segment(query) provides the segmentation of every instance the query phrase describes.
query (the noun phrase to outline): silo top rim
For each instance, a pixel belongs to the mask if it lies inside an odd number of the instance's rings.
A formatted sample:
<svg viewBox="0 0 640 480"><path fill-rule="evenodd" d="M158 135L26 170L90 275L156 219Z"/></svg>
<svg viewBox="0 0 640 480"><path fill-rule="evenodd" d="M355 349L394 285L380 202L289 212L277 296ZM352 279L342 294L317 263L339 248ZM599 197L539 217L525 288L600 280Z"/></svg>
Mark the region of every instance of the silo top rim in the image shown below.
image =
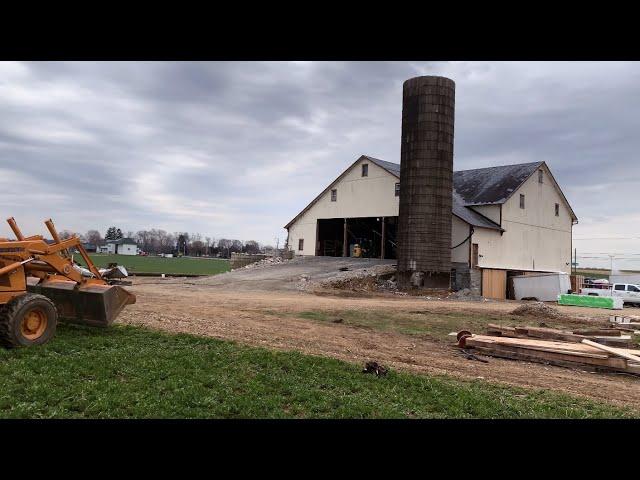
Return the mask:
<svg viewBox="0 0 640 480"><path fill-rule="evenodd" d="M455 82L451 79L441 76L419 76L408 79L403 83L404 89L412 84L426 85L433 86L444 86L452 88L455 88Z"/></svg>

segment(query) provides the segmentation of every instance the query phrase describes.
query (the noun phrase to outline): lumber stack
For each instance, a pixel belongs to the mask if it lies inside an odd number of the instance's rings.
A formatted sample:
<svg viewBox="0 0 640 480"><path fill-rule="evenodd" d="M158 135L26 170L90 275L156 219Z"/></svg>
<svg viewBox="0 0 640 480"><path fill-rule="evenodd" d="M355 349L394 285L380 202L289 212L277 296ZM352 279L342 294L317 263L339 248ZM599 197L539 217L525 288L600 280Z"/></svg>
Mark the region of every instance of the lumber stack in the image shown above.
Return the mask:
<svg viewBox="0 0 640 480"><path fill-rule="evenodd" d="M487 329L487 334L493 336L499 336L517 338L531 338L566 341L567 342L579 343L586 339L610 346L625 348L631 346L633 342L632 336L630 332L615 328L597 328L568 331L548 328L524 326L520 327L508 327L492 324L488 324Z"/></svg>
<svg viewBox="0 0 640 480"><path fill-rule="evenodd" d="M640 350L606 347L610 351L605 351L593 345L580 343L550 340L541 340L530 338L499 337L486 335L472 335L463 338L460 345L464 348L473 348L479 352L490 356L541 363L545 363L560 366L600 371L614 371L640 374Z"/></svg>
<svg viewBox="0 0 640 480"><path fill-rule="evenodd" d="M458 333L459 346L463 348L473 348L479 352L490 356L535 362L575 368L602 371L613 371L640 374L640 349L627 348L631 345L631 335L624 335L622 330L611 328L594 328L578 330L571 332L548 328L524 326L511 327L489 324L486 335L476 335L463 332Z"/></svg>

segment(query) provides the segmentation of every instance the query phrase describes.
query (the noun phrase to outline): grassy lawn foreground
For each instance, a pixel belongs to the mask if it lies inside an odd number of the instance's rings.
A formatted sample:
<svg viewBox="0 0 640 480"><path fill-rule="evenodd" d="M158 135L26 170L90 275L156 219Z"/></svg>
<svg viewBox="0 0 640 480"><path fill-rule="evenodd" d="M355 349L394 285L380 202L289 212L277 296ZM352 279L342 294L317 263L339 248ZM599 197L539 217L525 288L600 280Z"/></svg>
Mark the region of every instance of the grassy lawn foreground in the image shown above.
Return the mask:
<svg viewBox="0 0 640 480"><path fill-rule="evenodd" d="M444 377L432 377L393 372L384 377L361 374L360 366L331 359L243 346L230 342L187 335L172 335L136 327L118 325L104 330L61 325L56 339L44 347L16 350L0 350L0 418L356 418L561 418L628 417L638 413L565 395L498 386L482 381L462 381Z"/></svg>
<svg viewBox="0 0 640 480"><path fill-rule="evenodd" d="M212 258L189 258L181 257L167 258L152 256L114 255L106 254L90 254L91 258L98 268L107 267L109 263L116 263L125 267L129 273L153 273L207 275L213 275L225 272L230 270L230 264L228 260ZM73 259L82 265L86 265L80 255L76 254Z"/></svg>

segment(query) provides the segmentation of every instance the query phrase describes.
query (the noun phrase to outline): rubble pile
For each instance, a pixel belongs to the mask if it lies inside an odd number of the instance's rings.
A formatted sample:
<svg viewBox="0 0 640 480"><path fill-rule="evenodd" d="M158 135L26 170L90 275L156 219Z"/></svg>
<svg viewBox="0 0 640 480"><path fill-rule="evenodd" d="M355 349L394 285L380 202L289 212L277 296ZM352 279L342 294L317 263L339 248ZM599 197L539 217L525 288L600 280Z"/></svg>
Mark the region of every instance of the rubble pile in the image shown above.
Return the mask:
<svg viewBox="0 0 640 480"><path fill-rule="evenodd" d="M281 257L268 257L256 262L252 263L240 268L245 269L252 269L280 264L287 263L291 261L284 259Z"/></svg>
<svg viewBox="0 0 640 480"><path fill-rule="evenodd" d="M465 288L458 291L452 292L447 296L447 299L455 300L474 301L485 301L486 299L480 295L473 293L469 288Z"/></svg>
<svg viewBox="0 0 640 480"><path fill-rule="evenodd" d="M378 265L371 267L362 269L341 271L332 277L316 282L313 286L324 288L336 289L357 292L375 292L379 291L397 293L397 284L395 280L395 275L396 267L392 265Z"/></svg>

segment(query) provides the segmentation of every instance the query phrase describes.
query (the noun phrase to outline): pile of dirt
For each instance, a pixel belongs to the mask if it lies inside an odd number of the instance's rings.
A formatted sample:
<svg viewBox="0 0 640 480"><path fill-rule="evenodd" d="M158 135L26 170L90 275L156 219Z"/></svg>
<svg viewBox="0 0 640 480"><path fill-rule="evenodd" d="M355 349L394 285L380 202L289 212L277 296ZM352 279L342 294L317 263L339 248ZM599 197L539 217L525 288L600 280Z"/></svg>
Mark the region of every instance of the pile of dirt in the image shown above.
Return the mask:
<svg viewBox="0 0 640 480"><path fill-rule="evenodd" d="M526 303L513 310L510 314L521 316L528 316L540 318L555 319L561 319L565 316L555 308L542 302L532 302L530 303Z"/></svg>

